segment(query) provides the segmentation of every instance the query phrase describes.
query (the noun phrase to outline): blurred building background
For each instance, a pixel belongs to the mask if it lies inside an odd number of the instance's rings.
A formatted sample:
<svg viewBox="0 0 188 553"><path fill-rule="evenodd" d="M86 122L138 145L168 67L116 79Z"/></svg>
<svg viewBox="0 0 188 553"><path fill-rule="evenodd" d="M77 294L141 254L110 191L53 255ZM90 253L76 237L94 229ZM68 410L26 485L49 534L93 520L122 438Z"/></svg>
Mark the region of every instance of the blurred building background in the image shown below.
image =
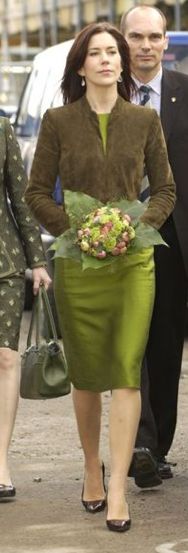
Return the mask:
<svg viewBox="0 0 188 553"><path fill-rule="evenodd" d="M73 37L77 31L83 27L84 25L93 21L108 20L113 22L118 25L123 12L133 6L144 3L145 2L134 0L0 0L0 57L1 61L5 61L9 59L18 60L32 59L35 54L41 49ZM187 30L188 26L188 0L147 0L148 4L155 5L159 7L166 15L168 22L168 28L178 30Z"/></svg>
<svg viewBox="0 0 188 553"><path fill-rule="evenodd" d="M141 5L145 1L133 0L0 0L0 115L6 115L10 116L16 112L20 98L32 66L33 56L43 49L73 37L82 27L90 22L104 20L110 21L119 26L120 19L123 12L135 5ZM166 16L169 30L188 30L188 0L145 0L147 4L155 5L161 9Z"/></svg>

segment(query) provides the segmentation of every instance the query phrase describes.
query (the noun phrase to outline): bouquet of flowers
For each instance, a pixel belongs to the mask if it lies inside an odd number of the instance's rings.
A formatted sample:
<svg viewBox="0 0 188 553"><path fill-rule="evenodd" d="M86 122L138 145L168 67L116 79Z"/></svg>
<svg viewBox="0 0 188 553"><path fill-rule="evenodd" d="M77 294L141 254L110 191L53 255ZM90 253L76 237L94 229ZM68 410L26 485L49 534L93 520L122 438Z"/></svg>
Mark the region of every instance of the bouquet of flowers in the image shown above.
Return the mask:
<svg viewBox="0 0 188 553"><path fill-rule="evenodd" d="M87 215L81 227L77 232L77 239L76 241L82 251L89 255L97 258L98 259L103 259L110 255L116 256L124 254L129 246L131 241L135 238L135 231L131 224L131 219L129 215L122 212L119 208L115 207L104 206L93 211Z"/></svg>
<svg viewBox="0 0 188 553"><path fill-rule="evenodd" d="M105 205L98 200L81 192L73 192L69 190L64 190L64 200L66 212L69 216L70 224L70 228L55 240L50 249L54 250L54 257L70 258L82 262L82 269L93 268L100 268L105 265L110 265L116 261L121 256L126 255L131 251L136 251L158 244L165 244L161 236L158 231L149 225L142 223L139 219L146 209L145 205L137 200L133 201L124 200L124 199L114 202L109 202Z"/></svg>

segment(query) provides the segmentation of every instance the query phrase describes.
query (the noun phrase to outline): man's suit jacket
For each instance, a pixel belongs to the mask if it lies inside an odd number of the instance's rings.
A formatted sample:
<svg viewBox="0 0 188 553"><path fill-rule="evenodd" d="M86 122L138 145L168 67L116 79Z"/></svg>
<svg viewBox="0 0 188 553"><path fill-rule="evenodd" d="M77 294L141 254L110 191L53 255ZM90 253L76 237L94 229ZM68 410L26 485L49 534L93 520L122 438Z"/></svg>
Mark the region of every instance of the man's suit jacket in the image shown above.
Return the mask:
<svg viewBox="0 0 188 553"><path fill-rule="evenodd" d="M173 213L173 217L183 257L186 271L188 276L188 76L178 72L163 69L161 103L161 119L164 133L167 145L169 159L176 184L177 200Z"/></svg>

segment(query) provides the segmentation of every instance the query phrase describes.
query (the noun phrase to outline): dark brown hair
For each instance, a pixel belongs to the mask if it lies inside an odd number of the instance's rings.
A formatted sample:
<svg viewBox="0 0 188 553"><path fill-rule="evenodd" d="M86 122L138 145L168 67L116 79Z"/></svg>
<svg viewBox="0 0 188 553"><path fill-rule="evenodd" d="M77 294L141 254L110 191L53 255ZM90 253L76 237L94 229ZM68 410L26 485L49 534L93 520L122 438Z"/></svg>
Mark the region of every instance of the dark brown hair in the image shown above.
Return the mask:
<svg viewBox="0 0 188 553"><path fill-rule="evenodd" d="M121 74L122 82L117 84L118 88L118 92L125 100L129 101L132 88L135 88L131 77L130 64L129 48L127 43L121 32L117 28L106 22L101 22L99 23L92 23L82 29L76 37L67 57L64 75L62 79L61 88L63 95L64 103L71 103L82 97L85 93L85 87L81 87L81 77L78 72L84 64L87 54L90 40L94 35L105 32L109 33L116 41L119 53L121 58L122 70Z"/></svg>
<svg viewBox="0 0 188 553"><path fill-rule="evenodd" d="M152 9L158 13L160 15L163 22L163 27L164 35L166 34L167 22L166 18L163 12L158 8L154 6L147 4L143 4L139 5L137 4L131 8L126 12L123 14L121 20L120 25L120 29L123 34L124 35L126 31L126 26L128 15L132 12L138 8L144 9L148 8ZM146 16L147 18L147 13Z"/></svg>

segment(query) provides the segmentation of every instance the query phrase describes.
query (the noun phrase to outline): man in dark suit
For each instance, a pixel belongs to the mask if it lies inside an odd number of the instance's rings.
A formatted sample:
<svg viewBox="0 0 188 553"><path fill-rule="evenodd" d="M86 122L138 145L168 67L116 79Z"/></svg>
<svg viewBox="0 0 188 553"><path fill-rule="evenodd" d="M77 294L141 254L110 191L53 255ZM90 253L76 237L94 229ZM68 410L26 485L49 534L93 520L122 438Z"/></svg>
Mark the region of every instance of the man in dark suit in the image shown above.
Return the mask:
<svg viewBox="0 0 188 553"><path fill-rule="evenodd" d="M149 102L151 107L155 108L160 116L167 145L169 159L177 187L177 201L173 214L166 222L161 229L161 234L170 247L159 246L155 248L156 276L156 296L145 362L143 366L142 397L142 414L130 475L134 476L137 485L144 488L159 485L164 478L169 478L173 476L171 465L166 458L174 437L177 415L178 389L182 358L188 285L188 187L187 183L188 163L188 75L164 69L161 62L164 50L168 48L168 40L166 36L166 20L161 11L153 7L144 5L134 7L122 16L121 29L130 47L132 75L137 87L138 92L133 95L132 102L143 104Z"/></svg>

